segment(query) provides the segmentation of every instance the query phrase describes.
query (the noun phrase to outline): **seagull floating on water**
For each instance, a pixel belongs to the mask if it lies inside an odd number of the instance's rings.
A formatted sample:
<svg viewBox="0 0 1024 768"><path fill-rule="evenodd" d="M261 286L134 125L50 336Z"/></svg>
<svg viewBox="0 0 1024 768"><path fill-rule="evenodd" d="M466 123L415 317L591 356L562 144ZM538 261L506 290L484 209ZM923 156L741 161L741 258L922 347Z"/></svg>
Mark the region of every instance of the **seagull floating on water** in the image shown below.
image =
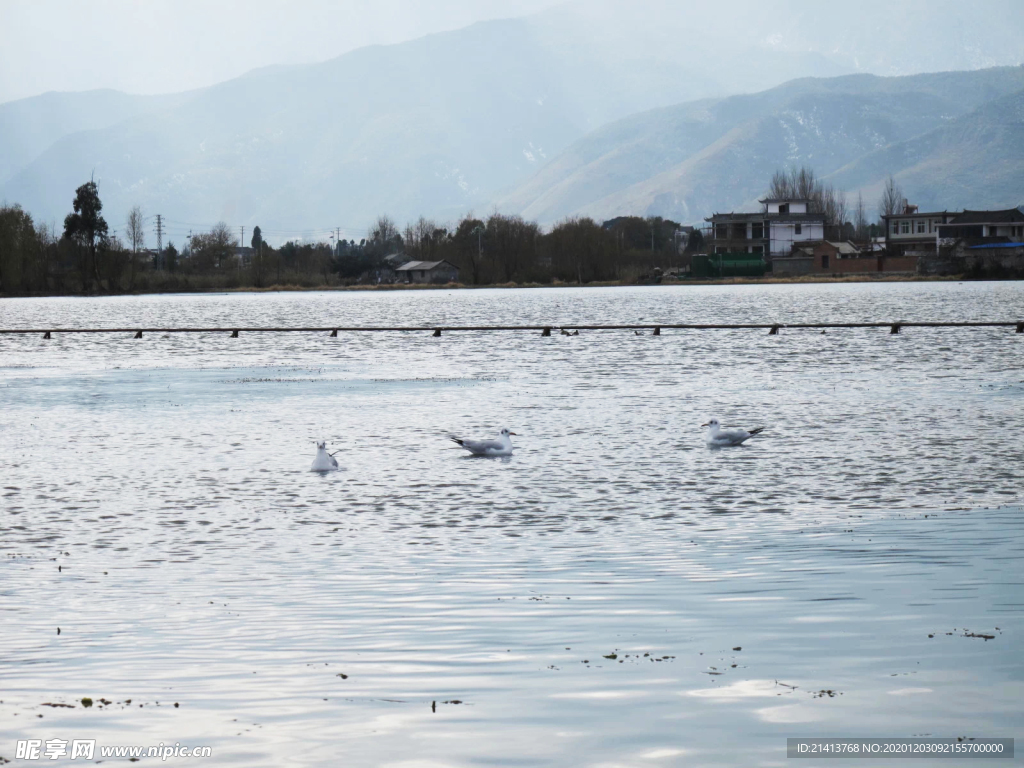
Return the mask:
<svg viewBox="0 0 1024 768"><path fill-rule="evenodd" d="M497 440L472 440L453 437L449 438L460 447L468 451L475 456L512 456L513 446L509 436L517 434L503 427Z"/></svg>
<svg viewBox="0 0 1024 768"><path fill-rule="evenodd" d="M326 442L317 442L317 453L310 471L323 472L338 470L338 463L332 454L329 454L326 449Z"/></svg>
<svg viewBox="0 0 1024 768"><path fill-rule="evenodd" d="M708 447L723 447L740 445L750 438L762 432L765 427L759 427L749 431L742 429L722 429L717 418L713 418L701 426L709 428L706 438Z"/></svg>

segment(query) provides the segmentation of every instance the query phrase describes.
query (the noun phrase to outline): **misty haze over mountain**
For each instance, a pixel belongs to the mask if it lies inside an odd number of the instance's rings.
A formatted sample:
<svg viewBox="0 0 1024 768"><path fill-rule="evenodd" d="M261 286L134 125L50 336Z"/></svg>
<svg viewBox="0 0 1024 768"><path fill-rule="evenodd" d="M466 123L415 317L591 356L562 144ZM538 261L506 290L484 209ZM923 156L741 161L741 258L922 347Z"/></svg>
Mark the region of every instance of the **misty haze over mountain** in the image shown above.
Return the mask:
<svg viewBox="0 0 1024 768"><path fill-rule="evenodd" d="M266 67L210 87L155 97L111 92L49 93L0 105L0 199L20 204L39 220L59 223L69 210L75 187L95 175L109 220L116 227L132 204L167 217L173 239L223 220L232 226L260 224L270 240L321 236L336 227L357 240L377 214L388 213L401 222L423 215L449 221L471 210L519 213L547 224L567 215L666 215L692 224L715 210L740 209L762 193L774 168L805 162L851 194L874 196L884 175L895 172L909 196L933 208L1017 205L1024 200L1019 181L1024 162L1024 3L1006 0L967 4L947 1L818 6L787 0L773 3L569 3L518 19L494 19L392 45L363 47L322 63ZM952 70L966 71L965 75L905 76Z"/></svg>

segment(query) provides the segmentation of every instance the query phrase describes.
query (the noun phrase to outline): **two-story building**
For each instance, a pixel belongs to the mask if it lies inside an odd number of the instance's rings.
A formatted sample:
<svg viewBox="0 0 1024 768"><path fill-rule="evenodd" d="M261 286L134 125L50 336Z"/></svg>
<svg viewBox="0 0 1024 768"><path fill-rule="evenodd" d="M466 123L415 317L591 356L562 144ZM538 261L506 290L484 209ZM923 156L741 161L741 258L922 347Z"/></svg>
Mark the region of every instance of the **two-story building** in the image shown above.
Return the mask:
<svg viewBox="0 0 1024 768"><path fill-rule="evenodd" d="M716 214L704 220L710 223L710 239L707 244L709 253L762 253L766 259L776 256L788 256L796 242L824 239L824 218L822 214L807 212L811 201L799 199L761 199L764 209L761 213L738 213Z"/></svg>
<svg viewBox="0 0 1024 768"><path fill-rule="evenodd" d="M966 210L961 213L952 215L949 222L945 222L937 228L938 241L970 240L975 245L1003 242L1020 241L1024 240L1024 212L1017 208L993 211L974 211Z"/></svg>
<svg viewBox="0 0 1024 768"><path fill-rule="evenodd" d="M958 214L947 212L918 212L918 206L909 204L904 199L901 213L882 216L885 226L885 251L891 256L902 256L908 253L920 252L931 253L936 252L939 227L954 218Z"/></svg>

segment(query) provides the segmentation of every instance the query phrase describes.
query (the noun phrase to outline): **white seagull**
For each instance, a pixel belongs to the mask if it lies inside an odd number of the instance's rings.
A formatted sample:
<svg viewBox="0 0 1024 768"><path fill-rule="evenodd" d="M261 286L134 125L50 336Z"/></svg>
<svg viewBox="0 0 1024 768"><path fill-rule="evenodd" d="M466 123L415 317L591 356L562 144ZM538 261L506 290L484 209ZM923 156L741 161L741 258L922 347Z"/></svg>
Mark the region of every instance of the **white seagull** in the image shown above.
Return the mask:
<svg viewBox="0 0 1024 768"><path fill-rule="evenodd" d="M323 472L338 470L338 462L326 449L326 442L317 442L317 453L310 471Z"/></svg>
<svg viewBox="0 0 1024 768"><path fill-rule="evenodd" d="M741 429L721 429L720 423L717 418L713 418L701 426L709 428L706 438L707 446L712 447L723 447L740 445L750 438L762 432L765 427L759 427L749 431Z"/></svg>
<svg viewBox="0 0 1024 768"><path fill-rule="evenodd" d="M503 427L497 440L471 440L452 437L450 439L460 447L468 451L475 456L512 456L513 446L509 436L517 434Z"/></svg>

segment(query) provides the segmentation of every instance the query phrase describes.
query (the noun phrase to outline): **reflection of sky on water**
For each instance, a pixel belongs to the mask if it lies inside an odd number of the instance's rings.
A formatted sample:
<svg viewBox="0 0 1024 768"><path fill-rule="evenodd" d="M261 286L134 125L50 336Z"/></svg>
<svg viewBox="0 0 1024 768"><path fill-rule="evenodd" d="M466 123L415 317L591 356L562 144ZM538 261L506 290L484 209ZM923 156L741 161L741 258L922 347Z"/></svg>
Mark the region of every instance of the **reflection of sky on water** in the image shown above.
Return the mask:
<svg viewBox="0 0 1024 768"><path fill-rule="evenodd" d="M210 743L220 765L376 765L415 760L444 764L650 764L778 765L788 736L1017 735L1021 730L1021 527L1020 504L1021 340L1011 332L921 330L890 338L887 332L671 334L655 337L597 333L545 339L525 334L420 336L274 337L0 338L0 458L3 462L0 667L5 682L0 727L11 738L99 738L101 743ZM283 295L21 300L0 303L0 325L106 323L125 314L148 324L304 324L327 315L346 322L536 321L743 320L813 315L817 319L1014 319L1024 294L1019 284L906 284L716 289ZM503 425L521 433L513 459L464 461L447 434L492 435ZM742 449L708 452L696 427L710 415L767 432ZM308 472L315 439L326 439L344 469L326 476ZM43 707L85 695L134 703L102 711Z"/></svg>

